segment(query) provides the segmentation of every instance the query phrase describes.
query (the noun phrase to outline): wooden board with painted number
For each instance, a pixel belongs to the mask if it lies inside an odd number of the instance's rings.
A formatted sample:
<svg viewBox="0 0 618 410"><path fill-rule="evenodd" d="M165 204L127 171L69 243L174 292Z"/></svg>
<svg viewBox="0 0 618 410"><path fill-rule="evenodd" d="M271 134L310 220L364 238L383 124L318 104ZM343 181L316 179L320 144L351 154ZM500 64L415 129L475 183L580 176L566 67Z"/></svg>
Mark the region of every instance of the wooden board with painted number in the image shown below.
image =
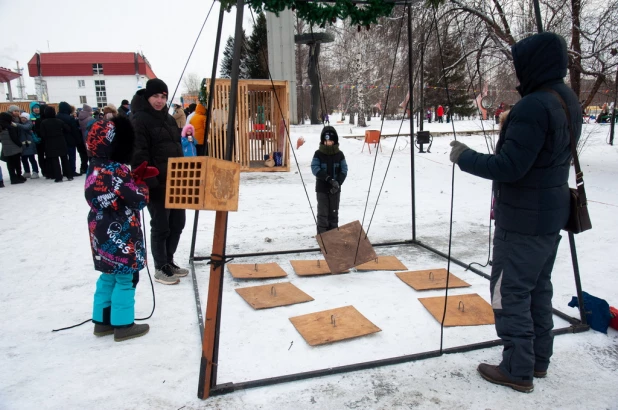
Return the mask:
<svg viewBox="0 0 618 410"><path fill-rule="evenodd" d="M385 256L379 255L373 260L357 266L356 269L360 271L375 271L384 270L388 271L401 270L407 270L407 268L397 257L393 256Z"/></svg>
<svg viewBox="0 0 618 410"><path fill-rule="evenodd" d="M319 260L289 260L295 272L299 276L308 276L327 275L331 274L330 268L324 259ZM346 271L340 273L350 272L346 270Z"/></svg>
<svg viewBox="0 0 618 410"><path fill-rule="evenodd" d="M363 336L382 331L352 306L344 306L346 307L337 308L289 318L293 325L309 345L314 346Z"/></svg>
<svg viewBox="0 0 618 410"><path fill-rule="evenodd" d="M447 301L447 310L444 323L444 327L459 326L463 326L486 325L495 323L493 311L491 305L477 294L468 294L464 295L458 295L448 296ZM444 310L444 296L421 298L418 299L439 323L442 321Z"/></svg>
<svg viewBox="0 0 618 410"><path fill-rule="evenodd" d="M265 263L261 264L227 264L226 266L234 278L239 279L254 279L277 278L287 276L287 273L276 263Z"/></svg>
<svg viewBox="0 0 618 410"><path fill-rule="evenodd" d="M416 290L422 290L443 289L446 287L447 271L443 267L438 269L433 269L413 271L403 272L397 272L396 275L404 282ZM448 289L453 288L467 287L472 286L451 273L449 277Z"/></svg>
<svg viewBox="0 0 618 410"><path fill-rule="evenodd" d="M306 302L314 300L313 298L289 282L285 282L269 285L255 286L235 289L238 294L250 305L255 309L259 309L270 308L289 305Z"/></svg>
<svg viewBox="0 0 618 410"><path fill-rule="evenodd" d="M340 273L351 268L369 261L376 258L376 254L363 229L359 221L355 221L315 236L332 274Z"/></svg>

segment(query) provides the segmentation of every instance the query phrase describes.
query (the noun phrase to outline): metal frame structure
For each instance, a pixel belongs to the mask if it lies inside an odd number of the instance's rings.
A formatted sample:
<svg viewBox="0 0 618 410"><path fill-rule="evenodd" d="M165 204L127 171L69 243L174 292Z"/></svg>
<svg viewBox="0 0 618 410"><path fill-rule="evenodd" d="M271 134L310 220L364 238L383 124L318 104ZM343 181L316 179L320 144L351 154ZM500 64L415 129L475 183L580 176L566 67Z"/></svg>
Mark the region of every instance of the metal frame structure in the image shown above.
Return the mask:
<svg viewBox="0 0 618 410"><path fill-rule="evenodd" d="M239 390L367 369L384 366L438 357L444 354L458 353L498 346L502 344L502 340L495 340L365 362L237 383L217 384L218 351L223 285L223 277L226 258L233 258L315 252L319 252L320 248L286 250L275 252L267 252L226 255L227 212L216 212L212 253L210 257L194 256L198 214L196 210L190 257L190 266L193 280L198 318L202 340L202 354L197 397L205 399L212 395L220 395ZM243 0L237 0L236 27L228 128L227 132L226 159L230 160L234 142L234 123L238 82L240 47L244 4ZM415 175L415 149L410 150L411 176L412 239L400 241L374 244L373 247L395 246L402 245L415 246L438 255L489 280L489 275L418 240L416 236ZM589 329L585 318L579 270L573 233L568 233L569 237L577 294L580 305L580 319L574 318L553 308L553 314L567 321L571 325L553 330L554 335L583 332ZM211 264L206 314L204 319L197 284L194 262L207 260ZM410 6L420 0L392 1L397 5L408 5L408 48L410 105L413 99L412 54L412 36ZM219 16L219 29L217 35L212 79L214 79L223 17L223 9ZM414 135L414 119L411 114L410 123L410 135ZM211 115L212 91L209 98L208 116ZM540 11L536 14L539 31L541 31ZM365 1L352 1L362 5ZM209 84L213 90L215 80ZM538 11L538 0L534 2Z"/></svg>

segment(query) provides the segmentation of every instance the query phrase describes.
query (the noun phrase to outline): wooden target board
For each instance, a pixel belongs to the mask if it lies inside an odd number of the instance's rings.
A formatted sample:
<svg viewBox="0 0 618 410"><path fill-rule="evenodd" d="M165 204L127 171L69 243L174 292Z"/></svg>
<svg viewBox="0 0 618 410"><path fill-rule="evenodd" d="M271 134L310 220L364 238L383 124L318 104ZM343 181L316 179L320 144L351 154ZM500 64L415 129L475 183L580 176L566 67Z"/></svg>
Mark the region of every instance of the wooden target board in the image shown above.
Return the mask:
<svg viewBox="0 0 618 410"><path fill-rule="evenodd" d="M289 260L295 272L299 276L308 276L327 275L331 274L330 268L324 259L319 260ZM339 273L350 272L347 270L345 271Z"/></svg>
<svg viewBox="0 0 618 410"><path fill-rule="evenodd" d="M226 264L227 268L234 278L239 279L254 279L277 278L287 276L287 273L276 263L265 263L261 264Z"/></svg>
<svg viewBox="0 0 618 410"><path fill-rule="evenodd" d="M407 270L407 268L397 257L393 256L386 256L378 255L374 260L364 263L355 267L360 271L373 271L384 270L388 271L401 270Z"/></svg>
<svg viewBox="0 0 618 410"><path fill-rule="evenodd" d="M446 288L447 271L443 268L435 269L401 272L397 272L396 275L404 282L416 290L423 290L442 289ZM468 287L472 286L451 273L450 272L448 287L453 288Z"/></svg>
<svg viewBox="0 0 618 410"><path fill-rule="evenodd" d="M255 309L262 309L289 305L306 302L314 300L313 298L289 282L265 285L235 289L238 294L250 305Z"/></svg>
<svg viewBox="0 0 618 410"><path fill-rule="evenodd" d="M240 172L240 164L209 157L189 157L169 158L166 185L165 207L169 209L188 209L226 211L237 211L238 207Z"/></svg>
<svg viewBox="0 0 618 410"><path fill-rule="evenodd" d="M293 325L309 345L314 346L358 337L382 331L359 312L352 305L338 308L289 318Z"/></svg>
<svg viewBox="0 0 618 410"><path fill-rule="evenodd" d="M359 221L355 221L315 236L332 274L340 273L351 268L369 261L376 258L376 254L363 229Z"/></svg>
<svg viewBox="0 0 618 410"><path fill-rule="evenodd" d="M468 294L464 295L458 295L448 296L447 301L447 310L444 322L444 327L459 326L468 326L494 324L495 323L493 311L490 304L477 294ZM441 322L444 312L444 296L419 298L419 300L438 322Z"/></svg>

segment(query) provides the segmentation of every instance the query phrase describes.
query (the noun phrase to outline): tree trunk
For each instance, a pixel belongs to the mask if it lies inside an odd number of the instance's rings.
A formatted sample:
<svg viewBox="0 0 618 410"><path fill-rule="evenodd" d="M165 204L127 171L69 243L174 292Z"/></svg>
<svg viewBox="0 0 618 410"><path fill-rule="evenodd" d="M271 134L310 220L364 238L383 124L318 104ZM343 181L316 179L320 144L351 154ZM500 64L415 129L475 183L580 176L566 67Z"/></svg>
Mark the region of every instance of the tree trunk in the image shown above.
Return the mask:
<svg viewBox="0 0 618 410"><path fill-rule="evenodd" d="M580 28L581 0L571 0L572 12L572 29L571 48L577 54L572 57L573 61L569 70L570 82L571 87L579 99L581 88L581 73L579 68L581 65L581 51Z"/></svg>
<svg viewBox="0 0 618 410"><path fill-rule="evenodd" d="M310 49L308 69L308 76L311 83L311 107L310 116L311 124L321 124L322 122L318 116L318 110L320 106L320 91L318 71L317 69L320 50L320 43L318 42L309 45Z"/></svg>
<svg viewBox="0 0 618 410"><path fill-rule="evenodd" d="M358 127L366 127L365 101L364 94L364 82L362 76L362 54L358 53L356 57L356 83L358 107Z"/></svg>

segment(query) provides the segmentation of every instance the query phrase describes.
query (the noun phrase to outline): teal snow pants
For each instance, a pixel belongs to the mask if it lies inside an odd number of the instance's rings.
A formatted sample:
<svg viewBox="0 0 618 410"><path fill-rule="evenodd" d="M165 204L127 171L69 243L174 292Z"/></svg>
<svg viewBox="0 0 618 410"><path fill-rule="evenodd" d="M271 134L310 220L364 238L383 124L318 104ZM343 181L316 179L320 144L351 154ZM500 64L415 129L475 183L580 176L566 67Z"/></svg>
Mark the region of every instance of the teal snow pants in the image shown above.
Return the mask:
<svg viewBox="0 0 618 410"><path fill-rule="evenodd" d="M92 321L97 324L110 325L117 327L129 326L134 323L135 290L139 279L139 271L132 274L101 274L97 282L95 291Z"/></svg>

